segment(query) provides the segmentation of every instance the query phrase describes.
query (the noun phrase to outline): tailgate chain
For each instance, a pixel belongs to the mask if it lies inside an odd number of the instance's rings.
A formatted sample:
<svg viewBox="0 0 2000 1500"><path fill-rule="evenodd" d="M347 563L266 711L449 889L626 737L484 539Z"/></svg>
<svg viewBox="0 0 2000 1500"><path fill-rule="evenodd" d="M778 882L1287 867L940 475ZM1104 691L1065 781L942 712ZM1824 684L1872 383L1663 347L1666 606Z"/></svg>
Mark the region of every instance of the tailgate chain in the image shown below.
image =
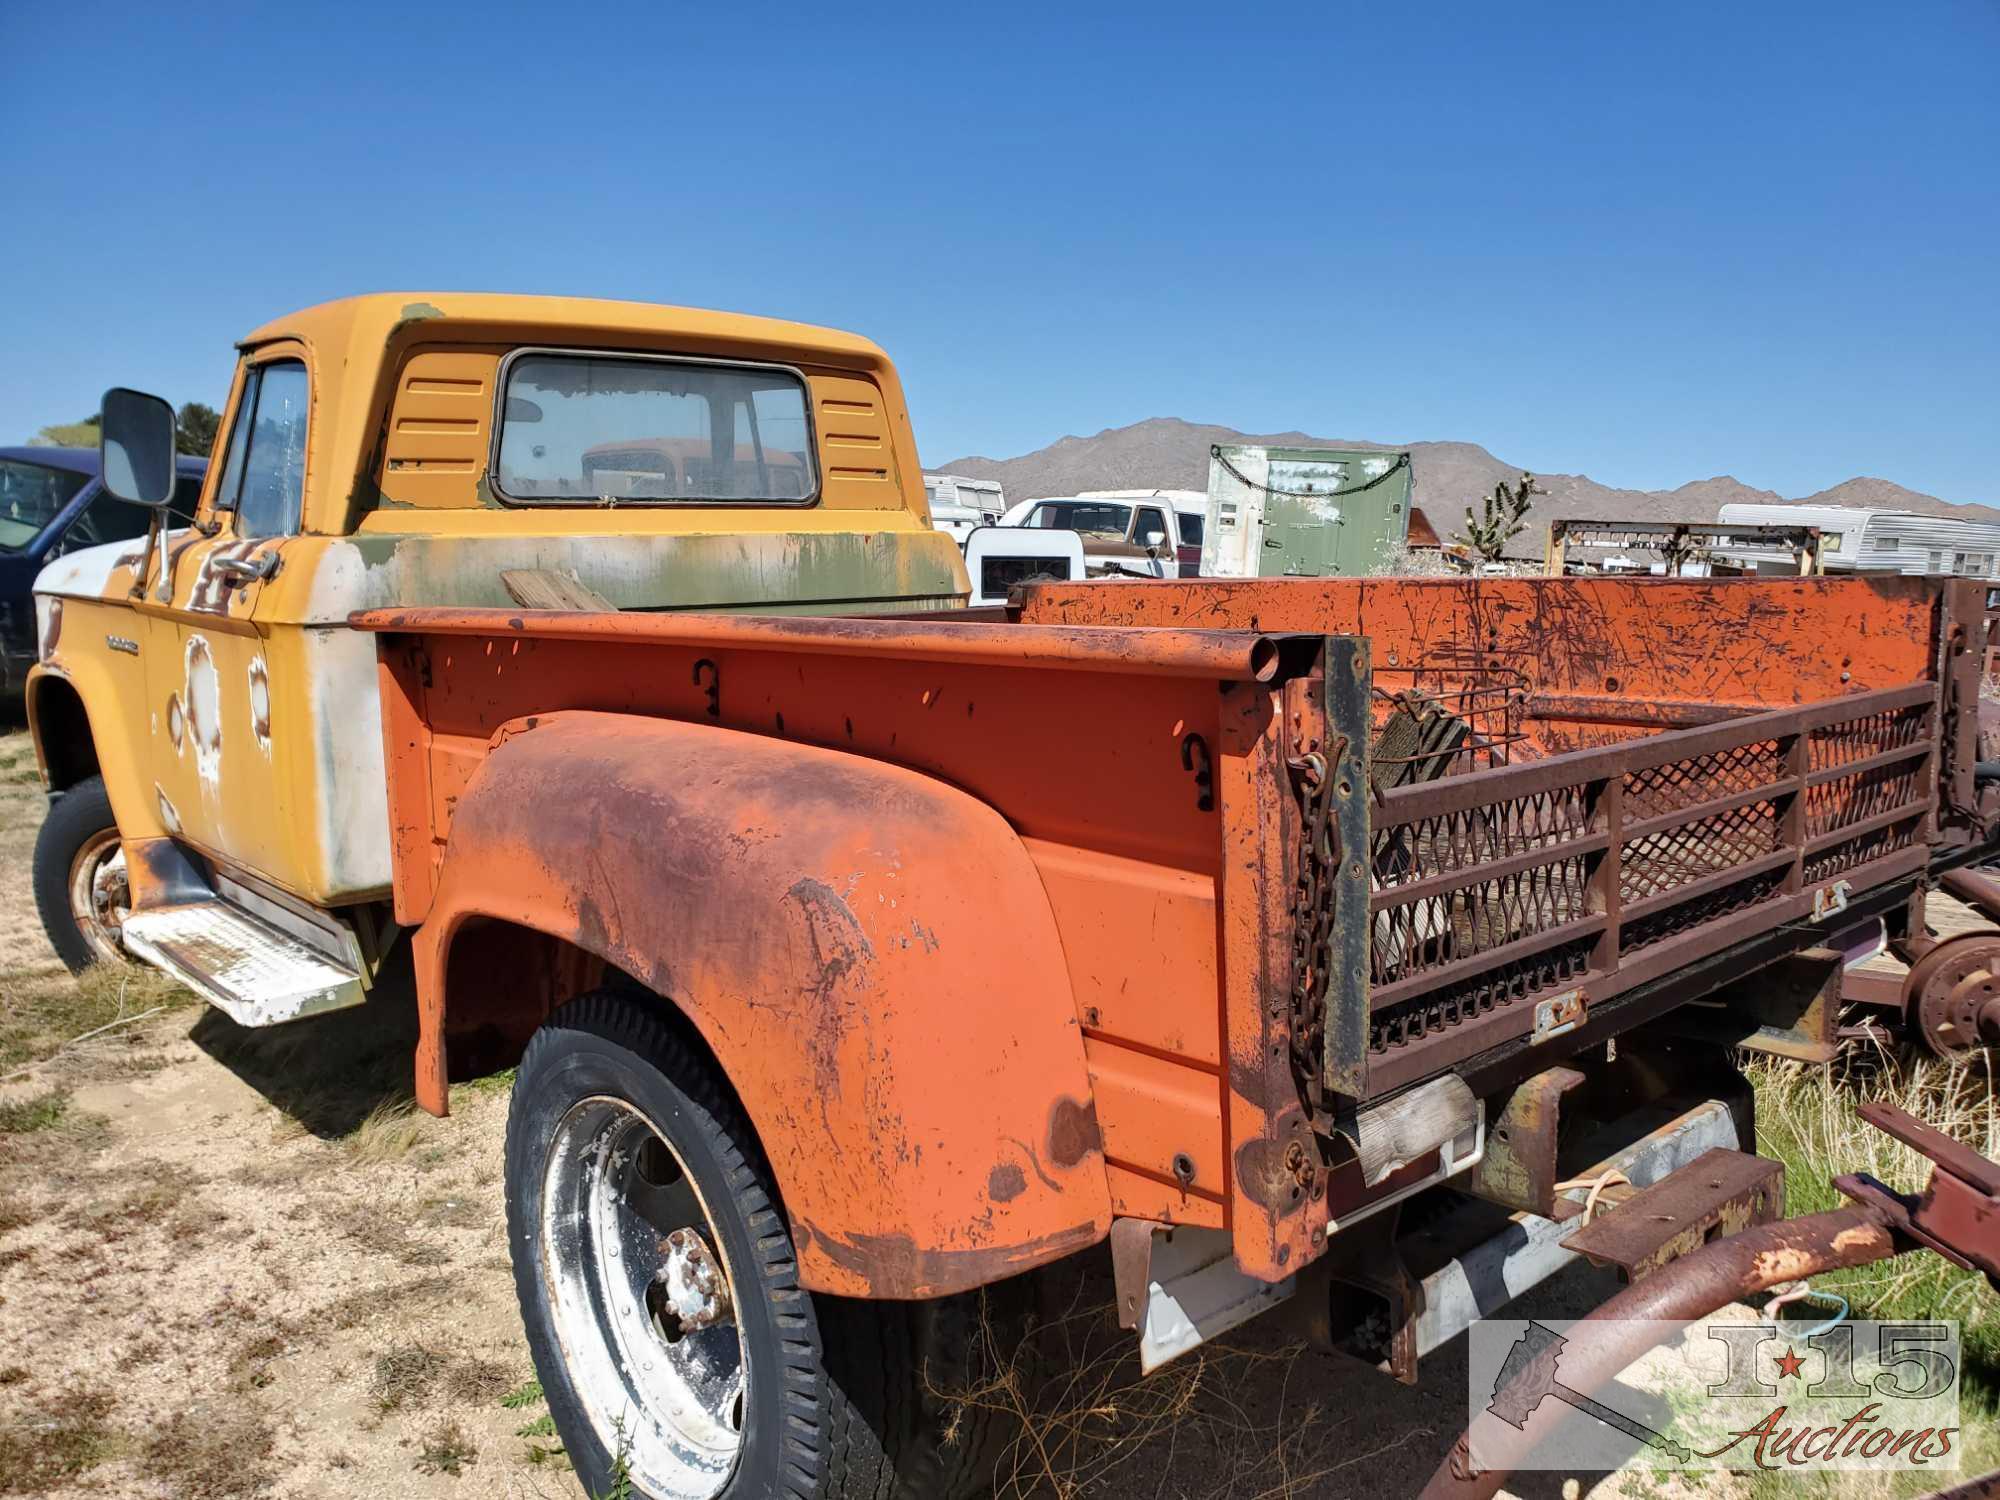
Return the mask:
<svg viewBox="0 0 2000 1500"><path fill-rule="evenodd" d="M1310 1112L1318 1110L1321 1100L1321 1061L1325 1039L1327 993L1337 961L1333 951L1337 871L1340 857L1329 789L1329 755L1316 751L1288 760L1299 800L1301 837L1293 905L1293 966L1290 1007L1290 1048L1292 1065L1301 1098ZM1344 736L1332 748L1332 761L1346 752Z"/></svg>

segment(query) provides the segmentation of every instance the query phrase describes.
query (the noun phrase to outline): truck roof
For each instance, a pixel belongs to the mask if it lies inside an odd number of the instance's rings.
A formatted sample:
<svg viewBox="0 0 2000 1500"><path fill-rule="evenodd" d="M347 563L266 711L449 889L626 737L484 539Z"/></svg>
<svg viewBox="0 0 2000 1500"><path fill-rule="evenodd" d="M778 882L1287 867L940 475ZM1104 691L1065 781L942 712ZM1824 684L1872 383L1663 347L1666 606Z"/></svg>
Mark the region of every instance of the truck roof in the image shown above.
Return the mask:
<svg viewBox="0 0 2000 1500"><path fill-rule="evenodd" d="M802 352L825 355L837 363L870 367L886 363L886 354L873 341L852 333L778 319L661 304L585 298L470 292L381 292L348 297L311 306L260 326L239 343L245 348L283 338L296 338L321 347L379 344L417 322L440 320L458 333L475 328L505 329L509 338L555 339L634 334L671 337L694 346L718 346L735 353L793 357Z"/></svg>

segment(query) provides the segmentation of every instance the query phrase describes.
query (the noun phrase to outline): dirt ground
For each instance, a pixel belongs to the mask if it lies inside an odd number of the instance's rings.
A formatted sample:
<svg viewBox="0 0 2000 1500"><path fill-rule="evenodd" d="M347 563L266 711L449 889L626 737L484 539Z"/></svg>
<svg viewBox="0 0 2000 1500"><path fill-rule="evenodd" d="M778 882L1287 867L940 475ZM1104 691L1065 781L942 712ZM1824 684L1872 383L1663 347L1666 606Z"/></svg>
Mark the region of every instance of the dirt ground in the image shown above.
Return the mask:
<svg viewBox="0 0 2000 1500"><path fill-rule="evenodd" d="M0 735L0 1495L191 1497L579 1496L545 1420L514 1307L499 1181L506 1080L456 1089L448 1121L411 1112L407 999L265 1032L246 1032L140 970L78 984L63 973L41 936L29 886L29 855L43 802L24 735ZM1428 1358L1419 1389L1298 1348L1279 1325L1254 1327L1145 1384L1102 1308L1073 1320L1093 1357L1037 1416L1040 1441L1022 1446L1002 1493L1099 1495L1107 1500L1315 1500L1414 1493L1462 1425L1466 1408L1463 1344ZM1603 1280L1573 1272L1531 1299L1542 1316L1575 1316L1605 1293ZM1546 1475L1523 1494L1574 1497L1577 1486ZM107 1023L99 1034L32 1062L64 1039Z"/></svg>

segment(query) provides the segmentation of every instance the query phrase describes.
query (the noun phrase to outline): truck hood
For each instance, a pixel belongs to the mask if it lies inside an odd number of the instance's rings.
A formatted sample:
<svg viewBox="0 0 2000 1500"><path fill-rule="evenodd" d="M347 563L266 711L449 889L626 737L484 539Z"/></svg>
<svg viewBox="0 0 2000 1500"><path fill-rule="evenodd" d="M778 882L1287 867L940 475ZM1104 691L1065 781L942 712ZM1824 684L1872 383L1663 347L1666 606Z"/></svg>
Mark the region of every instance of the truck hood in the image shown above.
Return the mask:
<svg viewBox="0 0 2000 1500"><path fill-rule="evenodd" d="M101 598L112 592L113 574L137 568L145 552L144 538L111 542L72 551L48 563L35 578L34 591L38 596ZM116 592L122 597L131 580L122 580ZM182 533L178 530L168 533L169 541Z"/></svg>

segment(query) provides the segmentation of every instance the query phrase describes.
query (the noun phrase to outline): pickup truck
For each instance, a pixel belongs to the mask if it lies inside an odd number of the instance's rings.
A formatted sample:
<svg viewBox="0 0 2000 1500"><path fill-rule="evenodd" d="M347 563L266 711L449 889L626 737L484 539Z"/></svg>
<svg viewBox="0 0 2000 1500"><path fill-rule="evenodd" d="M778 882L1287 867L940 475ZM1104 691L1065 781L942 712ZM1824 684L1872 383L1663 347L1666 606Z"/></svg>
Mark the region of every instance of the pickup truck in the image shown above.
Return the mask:
<svg viewBox="0 0 2000 1500"><path fill-rule="evenodd" d="M55 801L35 857L37 905L57 952L75 969L148 939L119 937L131 898L130 845L163 838L200 852L226 884L227 904L200 922L188 915L165 942L201 945L218 972L226 952L269 955L268 927L303 944L283 996L239 997L218 979L210 991L237 1020L255 1024L358 1001L395 936L382 922L392 877L371 641L346 626L352 610L405 603L507 604L555 594L628 608L923 611L963 604L968 586L956 545L929 527L900 384L888 358L865 338L773 320L587 299L389 293L336 301L275 320L246 337L193 528L64 555L35 584L42 663L28 684L28 708ZM510 390L504 443L493 392Z"/></svg>
<svg viewBox="0 0 2000 1500"><path fill-rule="evenodd" d="M586 1486L667 1497L955 1495L978 1488L1003 1430L952 1398L984 1355L1032 1345L1035 1272L1108 1245L1118 1312L1148 1370L1274 1308L1328 1347L1414 1380L1419 1358L1580 1253L1640 1276L1706 1237L1783 1213L1781 1168L1760 1159L1736 1045L1818 1046L1845 956L1874 934L1919 939L1926 880L1995 851L1974 757L1978 586L1937 579L1160 581L1030 585L1002 610L943 611L962 574L823 591L885 616L834 615L775 569L760 613L570 599L409 602L369 595L361 556L310 574L312 620L286 652L305 719L264 721L252 667L207 678L209 620L180 625L151 698L179 727L95 751L128 786L116 810L128 884L122 943L252 1022L324 1010L407 937L418 1005L417 1099L444 1114L451 1080L514 1064L503 1178L520 1309L554 1420ZM774 369L815 370L831 337L789 328L746 355L701 323L637 343L628 310L515 347L493 321L461 335L481 352L422 379L478 383L452 411L482 428L445 473L538 528L587 517L589 542L520 552L544 574L713 497L715 467L593 498L581 455L614 440L659 456L658 427L634 393L749 384L762 439L712 433L709 461L752 489L709 526L800 525L797 499L756 500L775 440ZM302 486L339 492L353 468L402 497L402 417L415 343L383 317L323 371ZM50 705L108 663L95 638L174 551L160 545L46 643L35 732L58 785L83 761ZM106 482L142 504L163 498L165 404L115 390L105 399ZM849 384L784 451L785 488L826 495L864 395ZM887 416L871 466L918 532L921 478L886 363L854 350ZM1585 1212L1583 1180L1619 1203L1610 1173L1675 1194L1676 1214ZM410 580L491 572L472 546ZM225 552L265 591L256 540Z"/></svg>

